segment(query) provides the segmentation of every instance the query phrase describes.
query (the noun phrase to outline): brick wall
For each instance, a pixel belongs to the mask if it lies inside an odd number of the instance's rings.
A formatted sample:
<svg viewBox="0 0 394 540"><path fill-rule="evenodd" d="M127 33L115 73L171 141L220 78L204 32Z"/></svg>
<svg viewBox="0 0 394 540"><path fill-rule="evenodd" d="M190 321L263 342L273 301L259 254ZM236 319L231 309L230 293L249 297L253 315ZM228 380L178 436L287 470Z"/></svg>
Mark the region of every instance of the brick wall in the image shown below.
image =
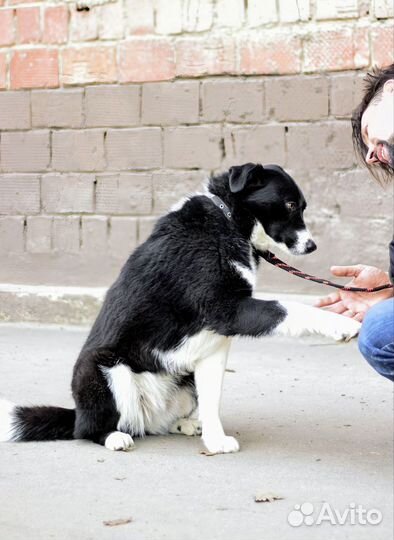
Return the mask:
<svg viewBox="0 0 394 540"><path fill-rule="evenodd" d="M393 62L393 5L391 0L120 0L52 1L0 0L0 282L87 285L109 285L130 250L147 237L156 218L181 196L198 188L206 175L245 161L277 162L290 170L303 188L310 203L307 216L321 248L315 254L295 262L308 271L325 273L330 263L369 263L387 266L387 243L391 234L392 198L356 166L352 148L349 117L361 94L361 76L372 64L385 65ZM268 278L274 277L274 288L303 291L309 284L269 269Z"/></svg>

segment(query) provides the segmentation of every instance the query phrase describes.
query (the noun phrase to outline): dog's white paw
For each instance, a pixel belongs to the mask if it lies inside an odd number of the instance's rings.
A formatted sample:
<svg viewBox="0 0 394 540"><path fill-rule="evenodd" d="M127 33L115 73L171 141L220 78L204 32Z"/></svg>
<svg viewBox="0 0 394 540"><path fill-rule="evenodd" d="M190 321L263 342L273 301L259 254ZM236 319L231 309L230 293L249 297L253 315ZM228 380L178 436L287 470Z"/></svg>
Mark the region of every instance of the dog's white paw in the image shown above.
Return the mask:
<svg viewBox="0 0 394 540"><path fill-rule="evenodd" d="M118 431L115 431L108 435L105 441L105 447L110 450L117 451L126 451L131 450L135 446L132 438L129 434Z"/></svg>
<svg viewBox="0 0 394 540"><path fill-rule="evenodd" d="M238 441L234 437L230 436L222 436L215 438L204 438L203 440L204 444L207 449L209 453L215 454L228 453L238 452L240 448Z"/></svg>
<svg viewBox="0 0 394 540"><path fill-rule="evenodd" d="M175 434L182 434L188 436L192 436L201 435L202 431L201 427L201 423L199 420L191 418L179 418L170 428L169 432Z"/></svg>
<svg viewBox="0 0 394 540"><path fill-rule="evenodd" d="M341 315L331 314L329 315L334 315L334 319L330 320L327 326L327 331L326 335L332 338L337 341L349 341L353 338L357 336L361 327L361 323L353 319Z"/></svg>

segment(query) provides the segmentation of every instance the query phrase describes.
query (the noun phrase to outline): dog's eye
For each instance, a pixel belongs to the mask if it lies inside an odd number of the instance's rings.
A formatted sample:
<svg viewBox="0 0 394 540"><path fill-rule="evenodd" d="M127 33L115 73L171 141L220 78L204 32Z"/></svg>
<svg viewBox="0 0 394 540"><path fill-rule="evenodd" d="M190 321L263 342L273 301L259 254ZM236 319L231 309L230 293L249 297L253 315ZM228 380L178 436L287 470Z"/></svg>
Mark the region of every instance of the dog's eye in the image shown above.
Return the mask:
<svg viewBox="0 0 394 540"><path fill-rule="evenodd" d="M286 202L285 204L287 209L290 211L295 211L297 207L296 203L294 202Z"/></svg>

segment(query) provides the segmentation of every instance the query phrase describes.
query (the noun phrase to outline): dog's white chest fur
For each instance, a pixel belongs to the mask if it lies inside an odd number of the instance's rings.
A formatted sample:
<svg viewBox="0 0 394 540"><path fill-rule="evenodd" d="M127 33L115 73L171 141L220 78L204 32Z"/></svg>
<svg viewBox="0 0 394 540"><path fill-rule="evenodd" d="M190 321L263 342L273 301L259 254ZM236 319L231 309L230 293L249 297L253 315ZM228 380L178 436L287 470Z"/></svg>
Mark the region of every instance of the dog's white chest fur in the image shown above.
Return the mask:
<svg viewBox="0 0 394 540"><path fill-rule="evenodd" d="M247 266L237 261L232 261L232 264L235 269L248 284L254 289L256 285L256 274L257 270L256 265L252 252L252 248L250 248L249 261L249 265Z"/></svg>
<svg viewBox="0 0 394 540"><path fill-rule="evenodd" d="M196 362L211 355L222 347L226 347L226 344L229 338L208 330L204 330L191 337L186 338L182 344L175 349L163 352L157 349L153 351L168 372L177 374L194 372Z"/></svg>

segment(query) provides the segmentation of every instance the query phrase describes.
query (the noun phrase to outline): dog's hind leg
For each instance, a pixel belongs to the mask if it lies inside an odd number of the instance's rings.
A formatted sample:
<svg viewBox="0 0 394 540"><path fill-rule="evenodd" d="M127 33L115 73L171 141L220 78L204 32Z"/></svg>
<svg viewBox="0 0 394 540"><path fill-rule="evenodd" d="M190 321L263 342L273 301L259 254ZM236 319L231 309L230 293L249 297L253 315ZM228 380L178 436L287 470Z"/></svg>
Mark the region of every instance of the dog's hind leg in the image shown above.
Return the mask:
<svg viewBox="0 0 394 540"><path fill-rule="evenodd" d="M198 417L199 412L197 407L192 412L192 413L186 416L178 418L170 427L169 432L175 434L182 434L188 436L196 436L202 434L202 426L201 422Z"/></svg>
<svg viewBox="0 0 394 540"><path fill-rule="evenodd" d="M225 435L220 418L220 403L223 378L230 344L230 340L226 340L214 353L198 362L195 369L195 380L198 398L199 412L199 416L202 426L202 437L204 444L209 452L214 453L225 453L236 452L240 449L237 440L233 437Z"/></svg>
<svg viewBox="0 0 394 540"><path fill-rule="evenodd" d="M122 432L117 429L120 416L111 390L102 367L111 362L110 356L102 353L89 352L80 357L75 367L72 386L74 398L76 402L76 418L74 432L74 437L78 439L88 439L102 445L111 450L129 450L135 445L129 433Z"/></svg>
<svg viewBox="0 0 394 540"><path fill-rule="evenodd" d="M180 388L175 399L175 403L171 406L170 414L176 414L176 419L170 426L169 433L178 434L189 436L201 435L201 423L198 417L197 397L195 388L194 377L192 375L192 383Z"/></svg>

